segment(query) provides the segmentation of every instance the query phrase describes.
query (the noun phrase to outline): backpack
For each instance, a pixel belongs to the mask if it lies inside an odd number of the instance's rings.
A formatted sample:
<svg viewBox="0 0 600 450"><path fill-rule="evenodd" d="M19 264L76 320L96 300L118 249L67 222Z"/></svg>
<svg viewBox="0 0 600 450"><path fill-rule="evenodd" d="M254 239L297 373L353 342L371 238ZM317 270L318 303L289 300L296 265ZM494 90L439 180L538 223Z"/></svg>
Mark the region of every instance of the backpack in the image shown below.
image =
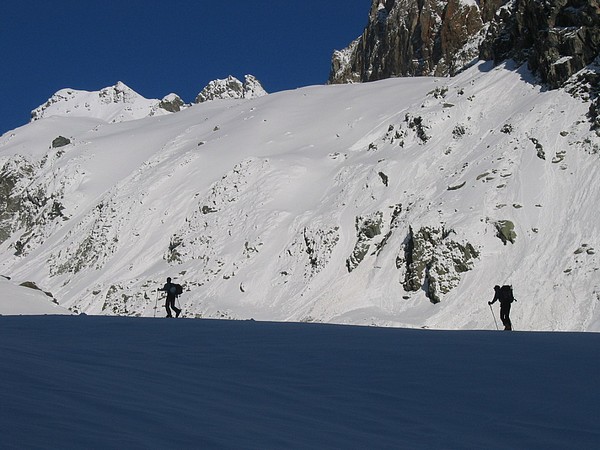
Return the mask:
<svg viewBox="0 0 600 450"><path fill-rule="evenodd" d="M183 293L183 289L181 285L180 284L172 283L171 284L169 288L169 294L171 294L177 296L181 295Z"/></svg>
<svg viewBox="0 0 600 450"><path fill-rule="evenodd" d="M508 285L503 285L500 289L499 299L501 303L504 302L513 303L511 302L516 301L513 294L512 286Z"/></svg>

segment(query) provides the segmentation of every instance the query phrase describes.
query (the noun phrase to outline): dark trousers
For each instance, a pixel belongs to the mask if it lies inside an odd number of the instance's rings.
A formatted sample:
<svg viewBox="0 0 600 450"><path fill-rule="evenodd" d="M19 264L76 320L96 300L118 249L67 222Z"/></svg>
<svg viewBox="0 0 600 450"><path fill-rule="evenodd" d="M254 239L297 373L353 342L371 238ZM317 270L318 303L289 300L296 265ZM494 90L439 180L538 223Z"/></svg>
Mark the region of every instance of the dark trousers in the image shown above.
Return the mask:
<svg viewBox="0 0 600 450"><path fill-rule="evenodd" d="M173 296L167 295L165 306L167 313L167 317L172 317L171 311L171 307L175 312L177 317L178 316L180 315L181 309L180 309L175 306L175 296Z"/></svg>
<svg viewBox="0 0 600 450"><path fill-rule="evenodd" d="M501 303L500 308L500 318L502 322L505 327L505 330L512 330L512 325L509 317L511 305L511 303L507 302L503 303Z"/></svg>

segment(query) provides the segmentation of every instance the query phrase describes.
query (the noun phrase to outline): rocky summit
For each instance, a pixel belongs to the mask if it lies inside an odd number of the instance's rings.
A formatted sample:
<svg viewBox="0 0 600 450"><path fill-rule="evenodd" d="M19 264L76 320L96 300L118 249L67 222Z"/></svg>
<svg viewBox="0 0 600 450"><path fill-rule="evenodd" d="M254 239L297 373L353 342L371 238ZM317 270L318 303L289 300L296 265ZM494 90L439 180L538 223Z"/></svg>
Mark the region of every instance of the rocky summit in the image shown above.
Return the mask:
<svg viewBox="0 0 600 450"><path fill-rule="evenodd" d="M479 0L373 0L367 25L362 35L346 49L334 52L329 82L336 83L379 80L393 76L454 75L479 58L499 62L512 58L520 62L527 61L533 71L552 87L559 87L574 74L593 62L600 50L600 6L596 0Z"/></svg>
<svg viewBox="0 0 600 450"><path fill-rule="evenodd" d="M200 103L213 100L220 99L256 98L268 94L258 80L253 75L246 75L243 83L232 75L224 79L220 79L212 81L196 96L195 103Z"/></svg>

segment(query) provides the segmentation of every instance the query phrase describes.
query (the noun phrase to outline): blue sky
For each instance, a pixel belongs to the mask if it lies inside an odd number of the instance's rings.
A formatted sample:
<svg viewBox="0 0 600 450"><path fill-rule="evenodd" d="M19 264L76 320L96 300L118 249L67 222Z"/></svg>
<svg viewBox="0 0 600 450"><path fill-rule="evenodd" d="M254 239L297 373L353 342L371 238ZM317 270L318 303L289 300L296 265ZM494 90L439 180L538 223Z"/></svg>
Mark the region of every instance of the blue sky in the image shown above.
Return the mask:
<svg viewBox="0 0 600 450"><path fill-rule="evenodd" d="M224 2L193 0L7 0L0 9L0 53L3 64L0 87L0 134L27 123L32 109L43 103L55 92L63 88L98 90L122 81L146 98L160 98L173 91L189 103L210 80L233 75L241 79L246 74L255 74L268 92L273 92L327 82L332 51L343 48L360 35L367 23L371 0L310 0L277 2L232 0Z"/></svg>

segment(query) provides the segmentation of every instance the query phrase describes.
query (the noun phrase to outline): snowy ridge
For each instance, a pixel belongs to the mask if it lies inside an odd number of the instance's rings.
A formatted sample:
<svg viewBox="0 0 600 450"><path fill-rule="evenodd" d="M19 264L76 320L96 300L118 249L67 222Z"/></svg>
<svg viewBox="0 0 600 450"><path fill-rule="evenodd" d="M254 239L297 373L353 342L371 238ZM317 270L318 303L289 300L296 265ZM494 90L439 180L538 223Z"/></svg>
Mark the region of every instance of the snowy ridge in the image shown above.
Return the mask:
<svg viewBox="0 0 600 450"><path fill-rule="evenodd" d="M115 85L93 92L71 89L62 89L55 93L48 101L31 112L32 121L55 116L92 118L111 123L116 123L177 112L188 107L177 94L171 93L160 99L147 99L136 92L119 80ZM218 99L228 99L257 98L268 94L258 80L252 75L246 75L243 83L233 76L223 80L213 80L199 93L196 99L196 103Z"/></svg>
<svg viewBox="0 0 600 450"><path fill-rule="evenodd" d="M147 99L137 93L120 81L116 85L92 92L70 89L63 89L54 94L46 103L32 111L32 121L53 116L87 117L99 119L108 122L120 122L138 119L149 116L167 114L165 110L159 107L160 101Z"/></svg>
<svg viewBox="0 0 600 450"><path fill-rule="evenodd" d="M19 280L31 280L54 294L60 304L78 313L153 316L157 289L168 275L186 286L180 302L186 317L218 317L468 329L494 327L488 305L494 284L512 284L518 300L511 315L516 329L600 331L599 227L595 216L600 194L598 179L599 139L585 118L590 104L560 91L543 91L524 68L478 64L454 78L391 79L362 85L317 86L255 98L202 103L172 114L113 124L74 117L47 117L5 135L0 139L0 163L5 186L12 193L1 219L0 272ZM70 137L71 144L55 149L49 144L59 135Z"/></svg>

